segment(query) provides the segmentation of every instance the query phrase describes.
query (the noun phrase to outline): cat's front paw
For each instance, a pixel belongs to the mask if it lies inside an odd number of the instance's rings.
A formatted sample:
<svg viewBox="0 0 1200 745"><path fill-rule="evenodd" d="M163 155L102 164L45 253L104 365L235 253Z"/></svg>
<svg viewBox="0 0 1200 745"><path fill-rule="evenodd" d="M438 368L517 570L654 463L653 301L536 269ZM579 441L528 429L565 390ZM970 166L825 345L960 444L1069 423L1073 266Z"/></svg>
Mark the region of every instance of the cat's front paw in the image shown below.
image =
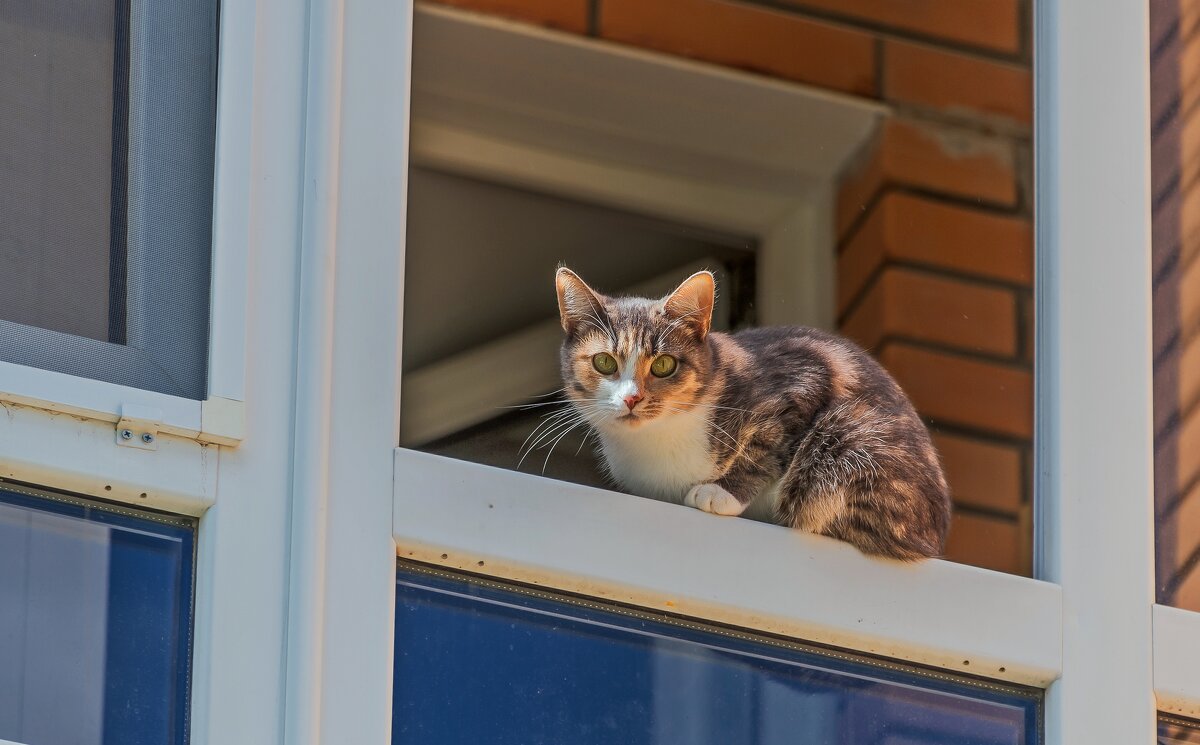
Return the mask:
<svg viewBox="0 0 1200 745"><path fill-rule="evenodd" d="M737 498L722 487L714 483L703 483L692 487L684 498L683 504L713 514L731 516L738 516L745 510L747 505L740 502Z"/></svg>

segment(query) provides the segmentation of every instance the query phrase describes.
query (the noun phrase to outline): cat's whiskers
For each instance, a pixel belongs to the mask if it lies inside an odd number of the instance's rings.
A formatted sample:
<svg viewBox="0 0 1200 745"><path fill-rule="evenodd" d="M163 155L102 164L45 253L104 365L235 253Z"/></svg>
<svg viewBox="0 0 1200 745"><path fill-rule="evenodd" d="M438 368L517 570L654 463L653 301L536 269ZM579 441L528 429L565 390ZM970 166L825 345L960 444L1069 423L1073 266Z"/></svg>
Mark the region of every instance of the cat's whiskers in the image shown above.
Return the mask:
<svg viewBox="0 0 1200 745"><path fill-rule="evenodd" d="M506 406L498 406L497 409L517 409L526 410L530 409L556 405L563 405L568 406L576 402L598 402L603 399L584 399L562 400L546 402L529 403L525 404Z"/></svg>
<svg viewBox="0 0 1200 745"><path fill-rule="evenodd" d="M543 476L549 460L557 444L571 432L585 422L581 419L564 431L553 440L549 447L548 452L543 464L542 472Z"/></svg>
<svg viewBox="0 0 1200 745"><path fill-rule="evenodd" d="M589 429L585 434L576 453L575 452L575 457L578 457L582 451L583 448L592 437L595 433L595 429Z"/></svg>
<svg viewBox="0 0 1200 745"><path fill-rule="evenodd" d="M523 461L541 440L541 437L549 431L555 429L563 420L571 418L578 413L574 407L567 406L563 410L544 415L527 437L518 450L522 455L517 467L519 468Z"/></svg>
<svg viewBox="0 0 1200 745"><path fill-rule="evenodd" d="M559 438L580 425L589 422L587 415L593 412L600 407L594 405L587 407L572 407L564 411L555 412L544 417L542 421L526 439L522 446L524 452L518 464L518 468L522 465L525 458L534 450L552 443L556 444ZM542 431L531 443L530 441L540 429Z"/></svg>

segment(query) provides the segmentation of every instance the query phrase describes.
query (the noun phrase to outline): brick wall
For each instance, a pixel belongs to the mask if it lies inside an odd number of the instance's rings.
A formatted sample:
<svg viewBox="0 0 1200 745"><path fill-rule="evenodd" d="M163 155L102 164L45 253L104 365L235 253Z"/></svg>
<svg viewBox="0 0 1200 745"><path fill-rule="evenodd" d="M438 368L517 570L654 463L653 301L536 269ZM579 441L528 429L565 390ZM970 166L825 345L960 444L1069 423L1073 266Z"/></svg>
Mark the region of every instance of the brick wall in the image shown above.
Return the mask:
<svg viewBox="0 0 1200 745"><path fill-rule="evenodd" d="M1151 1L1152 167L1155 394L1155 483L1158 601L1200 612L1200 182L1200 113L1196 109L1200 96L1196 84L1200 79L1200 4L1193 0L1155 0Z"/></svg>
<svg viewBox="0 0 1200 745"><path fill-rule="evenodd" d="M837 199L839 321L842 331L867 347L898 377L934 430L955 493L957 512L948 552L952 559L1011 572L1030 572L1030 492L1032 413L1031 73L1028 0L620 0L440 0L449 4L885 102L890 114L872 146L845 176Z"/></svg>

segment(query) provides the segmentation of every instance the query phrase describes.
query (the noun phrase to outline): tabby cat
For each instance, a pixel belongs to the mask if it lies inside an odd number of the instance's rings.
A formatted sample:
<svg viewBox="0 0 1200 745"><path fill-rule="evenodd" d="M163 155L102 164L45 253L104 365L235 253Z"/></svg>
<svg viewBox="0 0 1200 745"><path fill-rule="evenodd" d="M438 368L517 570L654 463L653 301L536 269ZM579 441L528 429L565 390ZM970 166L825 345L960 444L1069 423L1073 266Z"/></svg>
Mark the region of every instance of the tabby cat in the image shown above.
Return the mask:
<svg viewBox="0 0 1200 745"><path fill-rule="evenodd" d="M713 274L698 271L665 298L609 297L596 292L565 266L557 271L556 284L564 341L560 357L566 394L574 409L598 435L600 453L610 475L620 487L634 494L682 504L720 515L760 514L780 524L846 541L868 554L911 560L941 555L952 509L948 488L926 428L895 381L866 352L843 338L807 326L752 328L731 335L710 330L715 291Z"/></svg>

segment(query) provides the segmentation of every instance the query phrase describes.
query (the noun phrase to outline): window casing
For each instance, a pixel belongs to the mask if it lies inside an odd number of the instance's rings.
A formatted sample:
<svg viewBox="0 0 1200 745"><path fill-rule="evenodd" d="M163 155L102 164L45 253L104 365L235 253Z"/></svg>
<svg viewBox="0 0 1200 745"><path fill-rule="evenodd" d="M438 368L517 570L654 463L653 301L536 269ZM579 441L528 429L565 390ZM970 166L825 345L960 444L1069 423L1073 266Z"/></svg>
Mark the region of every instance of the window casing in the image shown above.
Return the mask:
<svg viewBox="0 0 1200 745"><path fill-rule="evenodd" d="M1150 537L1148 304L1145 166L1145 8L1134 4L1044 0L1037 4L1039 110L1039 377L1040 581L1007 577L1001 592L995 573L932 562L917 569L880 565L819 539L788 534L792 594L756 600L733 568L696 573L653 529L707 516L560 486L520 494L480 471L438 474L447 465L394 449L398 424L400 302L407 131L411 4L376 0L352 4L263 2L226 7L222 18L208 398L242 402L253 445L234 450L197 443L202 407L146 394L174 430L154 453L117 448L112 426L135 390L13 365L0 366L7 411L0 419L3 467L36 482L137 503L200 515L193 742L386 742L389 733L396 554L420 553L431 563L604 597L635 588L634 604L674 604L690 615L758 629L767 609L785 636L838 639L843 647L950 667L980 660L1047 685L1047 742L1153 742L1156 705L1185 714L1200 705L1193 655L1196 616L1153 607ZM581 544L588 562L546 545L507 546L490 531L467 532L455 515L478 522L536 516L548 522L538 538L568 543L590 509L653 534L631 545L641 562L622 562L612 539ZM443 484L464 474L478 487L448 492ZM758 545L763 526L738 525ZM996 618L1028 623L1022 629L990 624ZM1098 87L1097 70L1115 73ZM52 413L56 406L87 420Z"/></svg>

